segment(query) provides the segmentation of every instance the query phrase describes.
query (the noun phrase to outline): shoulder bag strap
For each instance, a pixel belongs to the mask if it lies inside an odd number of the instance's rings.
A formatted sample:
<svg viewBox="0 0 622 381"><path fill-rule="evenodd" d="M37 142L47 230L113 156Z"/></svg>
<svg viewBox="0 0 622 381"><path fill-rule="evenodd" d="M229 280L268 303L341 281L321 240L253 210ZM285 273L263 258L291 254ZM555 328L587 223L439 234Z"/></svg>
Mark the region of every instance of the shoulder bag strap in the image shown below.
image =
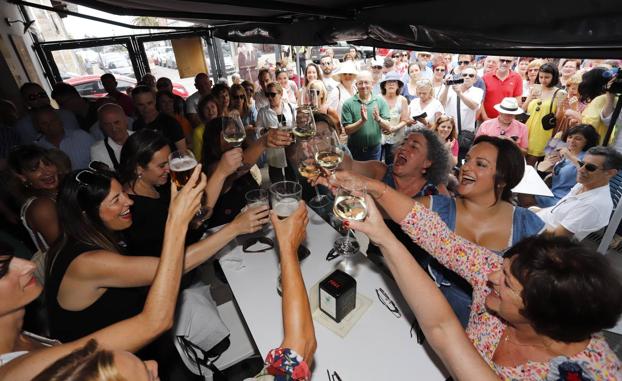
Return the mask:
<svg viewBox="0 0 622 381"><path fill-rule="evenodd" d="M553 98L552 96L549 112L549 114L552 113L554 103L556 96L556 95L560 89L561 88L557 88L555 92L554 93Z"/></svg>
<svg viewBox="0 0 622 381"><path fill-rule="evenodd" d="M458 94L456 92L457 102L456 101L457 109L457 123L458 135L462 134L461 133L461 113L460 104L461 100Z"/></svg>
<svg viewBox="0 0 622 381"><path fill-rule="evenodd" d="M112 163L115 170L118 170L119 164L118 160L117 160L113 150L108 141L109 138L107 136L104 140L105 147L107 151Z"/></svg>

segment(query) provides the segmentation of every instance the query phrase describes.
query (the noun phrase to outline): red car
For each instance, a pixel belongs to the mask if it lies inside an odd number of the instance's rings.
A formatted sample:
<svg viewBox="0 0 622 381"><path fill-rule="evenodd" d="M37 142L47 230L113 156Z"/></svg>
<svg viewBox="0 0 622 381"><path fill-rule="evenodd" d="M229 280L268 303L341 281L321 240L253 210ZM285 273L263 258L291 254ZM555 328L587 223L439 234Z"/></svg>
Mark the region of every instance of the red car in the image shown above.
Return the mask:
<svg viewBox="0 0 622 381"><path fill-rule="evenodd" d="M100 75L86 75L82 76L77 76L64 80L63 82L74 86L80 95L85 97L98 98L105 96L107 94L100 80ZM117 89L122 92L125 92L128 88L136 86L136 80L125 76L115 75L118 84ZM190 95L183 85L178 83L173 83L173 93L185 99Z"/></svg>

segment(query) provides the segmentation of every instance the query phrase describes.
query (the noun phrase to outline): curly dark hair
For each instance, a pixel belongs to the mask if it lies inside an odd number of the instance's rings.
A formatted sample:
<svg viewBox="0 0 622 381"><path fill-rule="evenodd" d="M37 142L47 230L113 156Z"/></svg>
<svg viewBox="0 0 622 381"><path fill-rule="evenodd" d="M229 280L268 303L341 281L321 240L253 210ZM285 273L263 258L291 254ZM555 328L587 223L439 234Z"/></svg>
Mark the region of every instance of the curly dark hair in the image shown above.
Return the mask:
<svg viewBox="0 0 622 381"><path fill-rule="evenodd" d="M427 155L426 159L432 163L424 175L424 176L428 182L434 185L447 184L450 169L449 154L443 143L435 132L427 128L414 128L410 133L408 133L404 140L412 134L420 134L426 139L427 145Z"/></svg>
<svg viewBox="0 0 622 381"><path fill-rule="evenodd" d="M604 74L607 69L600 67L596 67L584 73L580 85L579 83L578 89L581 101L588 103L598 96L605 92L605 87L609 79Z"/></svg>
<svg viewBox="0 0 622 381"><path fill-rule="evenodd" d="M519 281L523 288L521 295L524 307L519 312L528 319L536 332L556 340L566 342L577 342L589 339L592 334L615 325L622 313L622 282L605 257L590 249L565 237L555 237L550 234L525 238L507 251L503 257L513 259L510 268L511 274Z"/></svg>

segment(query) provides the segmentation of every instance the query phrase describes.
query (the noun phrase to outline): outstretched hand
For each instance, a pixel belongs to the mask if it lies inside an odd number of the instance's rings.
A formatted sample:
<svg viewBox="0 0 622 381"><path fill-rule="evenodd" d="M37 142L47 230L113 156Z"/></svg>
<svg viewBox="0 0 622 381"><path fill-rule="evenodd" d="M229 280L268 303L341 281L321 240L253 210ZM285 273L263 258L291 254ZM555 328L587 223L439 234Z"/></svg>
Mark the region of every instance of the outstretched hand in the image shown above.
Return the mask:
<svg viewBox="0 0 622 381"><path fill-rule="evenodd" d="M207 182L207 177L202 171L202 165L198 164L195 168L190 178L184 187L178 190L174 182L171 182L171 198L169 206L169 218L175 219L175 223L188 225L201 205L201 201Z"/></svg>
<svg viewBox="0 0 622 381"><path fill-rule="evenodd" d="M385 223L381 213L376 206L371 196L367 194L365 197L367 206L367 218L363 221L348 221L348 227L354 230L359 231L367 235L371 241L376 244L381 245L387 241L387 240L395 237Z"/></svg>
<svg viewBox="0 0 622 381"><path fill-rule="evenodd" d="M266 205L261 205L247 208L238 214L231 223L235 228L237 235L253 233L261 229L263 225L269 221L269 207Z"/></svg>
<svg viewBox="0 0 622 381"><path fill-rule="evenodd" d="M298 207L293 214L281 221L273 210L270 214L270 218L275 231L275 234L280 246L287 245L291 251L295 253L302 242L305 238L306 234L306 227L309 221L307 208L304 201L299 201Z"/></svg>

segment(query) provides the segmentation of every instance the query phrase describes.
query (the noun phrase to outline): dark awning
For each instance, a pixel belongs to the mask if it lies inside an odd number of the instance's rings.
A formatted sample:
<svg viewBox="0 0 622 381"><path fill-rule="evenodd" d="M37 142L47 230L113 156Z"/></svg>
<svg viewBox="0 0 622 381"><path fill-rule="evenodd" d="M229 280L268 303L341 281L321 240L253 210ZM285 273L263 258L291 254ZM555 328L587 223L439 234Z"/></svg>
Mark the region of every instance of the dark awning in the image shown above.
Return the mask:
<svg viewBox="0 0 622 381"><path fill-rule="evenodd" d="M403 48L444 52L463 52L479 54L504 54L536 56L622 58L622 7L620 1L608 0L586 1L575 3L564 0L526 0L518 2L429 0L401 1L304 0L249 0L245 1L177 0L73 0L70 2L121 15L139 15L190 20L211 28L216 36L225 40L236 41L298 45L324 45L343 40L362 45Z"/></svg>

